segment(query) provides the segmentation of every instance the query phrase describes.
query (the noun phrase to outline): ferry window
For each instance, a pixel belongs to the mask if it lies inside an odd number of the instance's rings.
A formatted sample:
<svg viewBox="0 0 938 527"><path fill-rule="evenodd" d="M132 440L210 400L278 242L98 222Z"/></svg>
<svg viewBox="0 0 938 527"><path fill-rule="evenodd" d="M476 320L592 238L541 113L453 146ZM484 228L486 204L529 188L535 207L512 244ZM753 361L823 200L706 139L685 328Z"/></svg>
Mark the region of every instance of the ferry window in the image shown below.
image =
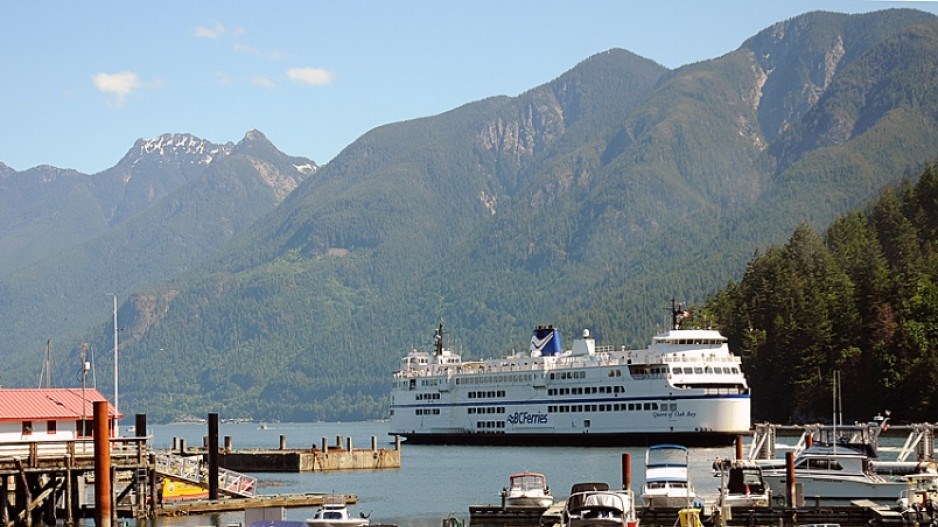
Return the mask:
<svg viewBox="0 0 938 527"><path fill-rule="evenodd" d="M33 430L32 427L32 422L30 421L23 421L22 424L22 435L31 435Z"/></svg>
<svg viewBox="0 0 938 527"><path fill-rule="evenodd" d="M584 420L583 425L584 423L584 428L589 428L591 425L591 421L587 419L588 420Z"/></svg>
<svg viewBox="0 0 938 527"><path fill-rule="evenodd" d="M644 410L651 410L651 403L644 403Z"/></svg>
<svg viewBox="0 0 938 527"><path fill-rule="evenodd" d="M700 367L695 367L694 369L694 373L697 374L701 374L703 373L703 369Z"/></svg>
<svg viewBox="0 0 938 527"><path fill-rule="evenodd" d="M620 370L616 370L616 375L617 377L621 377L622 375L622 371Z"/></svg>
<svg viewBox="0 0 938 527"><path fill-rule="evenodd" d="M53 420L50 420L46 422L46 430L48 434L55 434L57 431L57 421Z"/></svg>

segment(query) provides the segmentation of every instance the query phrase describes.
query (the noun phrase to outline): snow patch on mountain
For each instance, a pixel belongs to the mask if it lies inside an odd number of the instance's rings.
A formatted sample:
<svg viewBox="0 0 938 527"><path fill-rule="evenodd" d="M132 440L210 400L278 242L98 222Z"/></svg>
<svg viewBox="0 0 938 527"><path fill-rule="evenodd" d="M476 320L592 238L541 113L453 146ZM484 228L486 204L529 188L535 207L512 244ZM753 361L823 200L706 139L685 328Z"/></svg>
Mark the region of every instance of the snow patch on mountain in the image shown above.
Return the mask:
<svg viewBox="0 0 938 527"><path fill-rule="evenodd" d="M230 154L234 144L230 143L223 145L218 145L189 134L174 134L168 133L149 140L138 140L132 152L135 164L144 158L153 155L178 160L188 158L190 162L208 165L217 157Z"/></svg>

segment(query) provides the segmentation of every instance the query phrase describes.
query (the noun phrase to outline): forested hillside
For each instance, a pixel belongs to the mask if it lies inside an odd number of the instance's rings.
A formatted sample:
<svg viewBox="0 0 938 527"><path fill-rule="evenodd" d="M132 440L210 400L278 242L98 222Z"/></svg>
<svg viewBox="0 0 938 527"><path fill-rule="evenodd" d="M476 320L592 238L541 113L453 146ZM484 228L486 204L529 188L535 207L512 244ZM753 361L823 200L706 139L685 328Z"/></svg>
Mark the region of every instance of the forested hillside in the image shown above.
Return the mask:
<svg viewBox="0 0 938 527"><path fill-rule="evenodd" d="M707 302L701 318L716 322L742 357L744 370L753 388L753 413L758 419L776 422L829 421L832 411L831 383L834 371L841 371L843 404L847 420L864 420L888 408L898 420L926 419L938 412L938 180L938 171L930 164L915 181L887 190L865 210L846 213L834 221L821 236L810 225L799 226L786 244L761 251L751 260L741 281L731 283Z"/></svg>

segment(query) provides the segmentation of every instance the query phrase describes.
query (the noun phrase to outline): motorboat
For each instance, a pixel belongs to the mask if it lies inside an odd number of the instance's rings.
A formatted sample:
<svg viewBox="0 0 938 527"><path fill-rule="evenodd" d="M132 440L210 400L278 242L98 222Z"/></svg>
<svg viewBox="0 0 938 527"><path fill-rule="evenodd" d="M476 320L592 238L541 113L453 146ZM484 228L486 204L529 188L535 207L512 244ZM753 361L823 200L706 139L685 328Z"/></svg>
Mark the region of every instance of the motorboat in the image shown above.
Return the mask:
<svg viewBox="0 0 938 527"><path fill-rule="evenodd" d="M938 474L930 473L923 473L919 474L912 474L905 476L907 484L907 488L902 491L897 501L897 509L903 511L915 507L926 509L938 510L935 502L938 497Z"/></svg>
<svg viewBox="0 0 938 527"><path fill-rule="evenodd" d="M685 508L701 502L689 479L688 472L689 452L687 448L680 445L662 444L651 446L646 450L645 461L645 482L642 488L641 497L643 504L649 508Z"/></svg>
<svg viewBox="0 0 938 527"><path fill-rule="evenodd" d="M312 518L305 519L305 522L308 527L365 527L370 525L370 519L363 513L357 518L351 516L347 507L347 500L345 496L339 495L331 495L323 497L323 502Z"/></svg>
<svg viewBox="0 0 938 527"><path fill-rule="evenodd" d="M512 474L509 479L509 486L501 491L505 505L512 507L541 507L546 508L553 504L553 497L547 484L546 476L540 473L528 472Z"/></svg>
<svg viewBox="0 0 938 527"><path fill-rule="evenodd" d="M877 416L868 423L841 424L835 415L834 425L819 425L802 437L793 464L796 488L800 487L799 501L810 500L823 505L847 504L855 500L865 499L881 503L893 503L909 486L909 478L919 473L936 474L935 462L925 461L886 461L879 458L878 451L879 435L887 428L888 416ZM778 460L763 465L763 477L773 494L786 497L787 483L786 466Z"/></svg>
<svg viewBox="0 0 938 527"><path fill-rule="evenodd" d="M631 490L610 490L606 484L587 484L593 487L586 490L579 490L585 487L575 484L573 491L567 500L561 515L561 527L638 527L639 521L636 514L634 496Z"/></svg>
<svg viewBox="0 0 938 527"><path fill-rule="evenodd" d="M906 476L885 475L876 473L872 467L870 457L864 452L846 446L834 444L835 445L814 445L804 450L795 457L793 469L796 485L802 488L800 495L804 500L813 500L817 503L826 505L847 504L853 500L866 499L882 503L895 501L908 486ZM786 496L787 476L787 468L777 466L763 470L763 477L773 493L780 496Z"/></svg>
<svg viewBox="0 0 938 527"><path fill-rule="evenodd" d="M771 493L763 478L761 466L755 462L743 460L717 459L714 463L714 470L721 479L721 491L717 504L721 509L725 507L736 508L745 508L768 507L770 502Z"/></svg>
<svg viewBox="0 0 938 527"><path fill-rule="evenodd" d="M906 476L908 487L900 493L896 508L902 516L904 525L934 525L938 519L938 474L912 474Z"/></svg>

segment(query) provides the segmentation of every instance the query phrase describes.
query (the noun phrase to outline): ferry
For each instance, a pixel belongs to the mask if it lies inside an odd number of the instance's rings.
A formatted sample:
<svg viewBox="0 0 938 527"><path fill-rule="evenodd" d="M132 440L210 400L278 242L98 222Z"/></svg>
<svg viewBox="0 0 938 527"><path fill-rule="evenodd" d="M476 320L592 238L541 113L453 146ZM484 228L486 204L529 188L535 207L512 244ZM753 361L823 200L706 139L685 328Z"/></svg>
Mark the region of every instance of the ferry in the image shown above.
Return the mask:
<svg viewBox="0 0 938 527"><path fill-rule="evenodd" d="M400 370L394 372L390 406L390 434L402 436L409 444L647 446L662 442L677 442L690 446L730 445L737 436L750 433L750 389L740 367L741 359L729 350L726 338L713 329L683 328L690 314L672 300L670 328L654 337L647 349L631 350L624 347L598 346L587 330L566 350L562 347L560 331L552 326L538 326L533 333L529 351L497 359L466 361L444 345L443 323L435 332L432 352L414 350L402 358Z"/></svg>

